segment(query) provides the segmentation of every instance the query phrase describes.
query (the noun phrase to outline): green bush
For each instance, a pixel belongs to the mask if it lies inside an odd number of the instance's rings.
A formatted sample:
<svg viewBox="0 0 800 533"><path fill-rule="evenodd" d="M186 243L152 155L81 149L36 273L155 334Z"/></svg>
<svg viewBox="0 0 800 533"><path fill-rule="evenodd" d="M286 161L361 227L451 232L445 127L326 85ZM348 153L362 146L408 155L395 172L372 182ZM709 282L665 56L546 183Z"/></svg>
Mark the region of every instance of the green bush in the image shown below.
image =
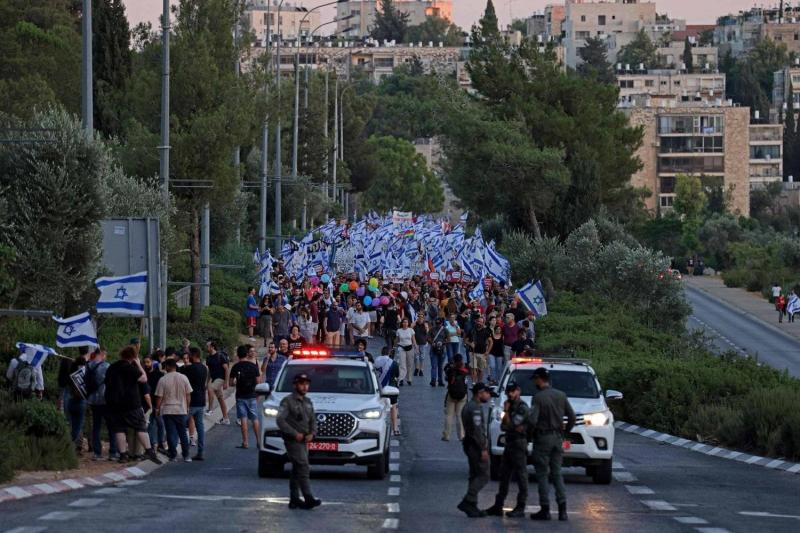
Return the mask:
<svg viewBox="0 0 800 533"><path fill-rule="evenodd" d="M69 435L67 423L63 414L58 412L53 404L36 400L25 400L27 401L9 403L0 409L0 421L13 425L23 430L25 435L36 437Z"/></svg>
<svg viewBox="0 0 800 533"><path fill-rule="evenodd" d="M189 320L189 309L180 309L171 317L172 321L168 322L167 328L168 336L172 338L188 338L194 345L203 346L208 339L216 339L230 352L238 343L238 337L243 325L242 316L234 311L220 306L212 305L202 310L200 322L196 324Z"/></svg>

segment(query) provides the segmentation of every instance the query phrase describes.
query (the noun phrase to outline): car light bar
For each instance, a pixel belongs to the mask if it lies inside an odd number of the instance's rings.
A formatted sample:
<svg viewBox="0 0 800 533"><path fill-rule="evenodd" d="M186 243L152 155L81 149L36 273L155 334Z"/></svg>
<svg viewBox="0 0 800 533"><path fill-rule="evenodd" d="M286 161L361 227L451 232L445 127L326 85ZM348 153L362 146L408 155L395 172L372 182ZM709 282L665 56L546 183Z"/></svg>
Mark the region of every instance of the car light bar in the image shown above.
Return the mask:
<svg viewBox="0 0 800 533"><path fill-rule="evenodd" d="M299 348L292 351L293 358L327 358L331 357L331 352L326 348Z"/></svg>
<svg viewBox="0 0 800 533"><path fill-rule="evenodd" d="M542 358L524 357L513 357L511 360L512 363L544 363L544 359Z"/></svg>

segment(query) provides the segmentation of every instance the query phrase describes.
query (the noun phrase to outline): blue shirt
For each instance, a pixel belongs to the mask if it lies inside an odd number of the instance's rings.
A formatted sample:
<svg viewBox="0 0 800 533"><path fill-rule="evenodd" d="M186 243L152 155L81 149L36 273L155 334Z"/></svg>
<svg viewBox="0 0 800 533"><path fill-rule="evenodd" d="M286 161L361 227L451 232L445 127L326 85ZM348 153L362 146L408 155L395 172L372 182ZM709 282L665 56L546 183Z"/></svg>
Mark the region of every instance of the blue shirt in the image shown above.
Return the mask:
<svg viewBox="0 0 800 533"><path fill-rule="evenodd" d="M249 318L252 317L259 317L259 310L257 309L257 304L256 299L254 295L248 295L246 309L245 316ZM255 306L256 308L251 308L251 306Z"/></svg>
<svg viewBox="0 0 800 533"><path fill-rule="evenodd" d="M266 365L264 375L265 373L265 382L270 384L270 388L274 388L275 382L282 367L287 360L288 359L279 352L276 356L274 361L267 358L265 360Z"/></svg>

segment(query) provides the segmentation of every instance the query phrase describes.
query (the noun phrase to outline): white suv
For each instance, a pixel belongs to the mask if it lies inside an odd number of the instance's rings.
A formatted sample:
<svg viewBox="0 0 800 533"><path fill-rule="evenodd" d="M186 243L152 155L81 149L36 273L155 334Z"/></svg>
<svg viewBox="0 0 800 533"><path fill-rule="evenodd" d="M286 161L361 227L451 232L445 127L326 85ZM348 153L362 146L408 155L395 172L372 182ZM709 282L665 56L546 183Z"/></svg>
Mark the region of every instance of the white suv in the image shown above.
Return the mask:
<svg viewBox="0 0 800 533"><path fill-rule="evenodd" d="M609 389L604 396L594 370L586 361L566 358L536 358L514 358L506 367L497 388L500 398L493 402L489 424L489 434L491 445L490 472L493 480L499 479L501 457L503 453L505 440L501 427L505 386L511 379L521 387L521 399L530 406L536 389L531 377L535 368L544 367L550 372L551 386L566 393L576 415L576 424L566 437L564 447L563 465L585 467L586 473L598 484L610 484L612 476L612 467L615 432L613 416L605 400L622 399L622 393ZM532 464L532 444L529 444L528 462Z"/></svg>
<svg viewBox="0 0 800 533"><path fill-rule="evenodd" d="M317 424L315 440L308 445L310 464L343 465L349 464L366 465L368 477L382 480L389 471L390 397L399 395L397 387L380 388L372 365L368 360L354 354L333 354L326 348L302 350L285 364L276 379L274 391L266 384L259 384L255 391L266 396L259 410L261 432L258 471L260 477L280 476L288 459L282 436L276 420L281 400L292 393L294 375L306 373L311 380L308 398L313 402Z"/></svg>

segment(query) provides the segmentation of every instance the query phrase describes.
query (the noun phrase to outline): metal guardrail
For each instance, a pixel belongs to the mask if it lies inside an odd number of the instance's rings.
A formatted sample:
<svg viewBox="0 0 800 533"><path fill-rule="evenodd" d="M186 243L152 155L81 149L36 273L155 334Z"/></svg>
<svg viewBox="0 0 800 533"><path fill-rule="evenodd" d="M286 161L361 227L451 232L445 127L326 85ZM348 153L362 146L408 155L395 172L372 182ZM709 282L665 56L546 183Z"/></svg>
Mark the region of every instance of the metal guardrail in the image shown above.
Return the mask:
<svg viewBox="0 0 800 533"><path fill-rule="evenodd" d="M192 287L188 285L177 290L173 293L173 297L178 308L188 308L190 304L191 291Z"/></svg>

